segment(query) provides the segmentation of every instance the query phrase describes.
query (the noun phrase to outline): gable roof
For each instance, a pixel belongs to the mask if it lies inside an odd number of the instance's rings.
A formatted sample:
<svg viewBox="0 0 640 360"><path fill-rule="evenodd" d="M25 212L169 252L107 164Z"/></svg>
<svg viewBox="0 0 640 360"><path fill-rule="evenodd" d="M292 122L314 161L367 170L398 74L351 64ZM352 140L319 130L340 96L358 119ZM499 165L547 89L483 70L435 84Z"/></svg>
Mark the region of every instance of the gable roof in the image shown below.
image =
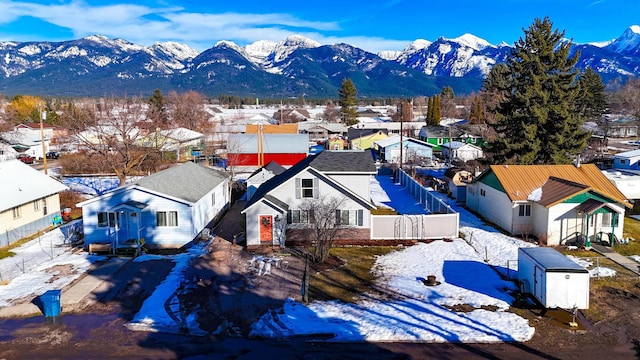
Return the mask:
<svg viewBox="0 0 640 360"><path fill-rule="evenodd" d="M400 135L394 135L374 142L379 146L384 148L393 145L400 143ZM417 139L404 136L402 140L403 144L413 143L427 147L432 148L434 147L434 145Z"/></svg>
<svg viewBox="0 0 640 360"><path fill-rule="evenodd" d="M625 151L627 152L622 152L615 154L614 153L614 157L621 158L632 158L640 156L640 149L635 149L637 150Z"/></svg>
<svg viewBox="0 0 640 360"><path fill-rule="evenodd" d="M2 184L2 194L0 197L0 212L23 204L61 192L69 188L65 185L16 159L8 159L10 160L0 161L0 184Z"/></svg>
<svg viewBox="0 0 640 360"><path fill-rule="evenodd" d="M228 176L216 170L191 162L186 162L162 171L140 179L130 185L135 185L180 199L192 202L196 202L213 189L226 180Z"/></svg>
<svg viewBox="0 0 640 360"><path fill-rule="evenodd" d="M191 203L195 203L203 197L214 188L224 182L229 176L219 171L191 162L185 162L143 178L129 184L124 185L104 194L82 202L77 205L82 206L104 197L111 196L116 193L135 188L141 188L176 199Z"/></svg>
<svg viewBox="0 0 640 360"><path fill-rule="evenodd" d="M278 163L277 162L272 160L268 163L260 168L251 173L248 179L252 178L254 176L262 171L263 169L268 171L274 174L274 175L278 175L286 171L286 168L282 166Z"/></svg>
<svg viewBox="0 0 640 360"><path fill-rule="evenodd" d="M348 136L349 140L352 140L369 136L371 136L380 132L385 133L383 134L388 134L388 130L386 129L381 129L359 128L348 128Z"/></svg>
<svg viewBox="0 0 640 360"><path fill-rule="evenodd" d="M528 201L528 197L534 190L542 189L542 195L540 199L547 207L564 200L579 193L592 190L615 201L622 203L626 206L630 206L629 201L601 171L595 164L583 164L578 167L571 165L491 165L489 169L475 179L474 182L479 180L491 172L496 176L504 191L511 201ZM545 184L546 190L549 194L545 195Z"/></svg>
<svg viewBox="0 0 640 360"><path fill-rule="evenodd" d="M376 168L370 151L332 151L326 150L315 155L309 156L295 164L284 172L271 178L260 186L249 202L245 205L244 210L258 202L271 191L281 184L308 168L316 169L320 173L365 173L376 174Z"/></svg>
<svg viewBox="0 0 640 360"><path fill-rule="evenodd" d="M434 125L424 125L420 130L419 134L424 137L433 138L446 138L451 137L456 138L458 137L463 133L455 127L450 126Z"/></svg>

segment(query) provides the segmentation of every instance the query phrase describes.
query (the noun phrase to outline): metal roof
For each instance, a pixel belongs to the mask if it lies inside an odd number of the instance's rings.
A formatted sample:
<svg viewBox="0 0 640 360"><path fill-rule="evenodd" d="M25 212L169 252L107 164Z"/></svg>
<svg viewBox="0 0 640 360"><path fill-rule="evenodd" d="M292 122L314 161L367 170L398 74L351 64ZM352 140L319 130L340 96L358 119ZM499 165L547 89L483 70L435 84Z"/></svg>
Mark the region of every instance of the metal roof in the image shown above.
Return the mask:
<svg viewBox="0 0 640 360"><path fill-rule="evenodd" d="M615 201L625 204L625 206L631 206L628 200L616 187L600 170L595 164L583 164L579 166L570 165L492 165L489 170L479 176L476 180L477 181L490 172L493 172L511 201L527 201L530 194L535 190L543 187L548 180L552 177L588 187L586 190L592 190ZM556 199L557 202L565 199ZM573 195L569 193L567 197Z"/></svg>
<svg viewBox="0 0 640 360"><path fill-rule="evenodd" d="M588 270L578 264L556 250L552 248L544 247L531 247L529 248L519 248L518 258L520 258L520 253L526 254L530 259L539 264L542 268L548 272L557 272L588 273Z"/></svg>
<svg viewBox="0 0 640 360"><path fill-rule="evenodd" d="M14 159L4 161L0 161L0 184L2 184L2 194L0 197L0 211L4 211L23 204L61 192L69 188L58 181L22 162Z"/></svg>

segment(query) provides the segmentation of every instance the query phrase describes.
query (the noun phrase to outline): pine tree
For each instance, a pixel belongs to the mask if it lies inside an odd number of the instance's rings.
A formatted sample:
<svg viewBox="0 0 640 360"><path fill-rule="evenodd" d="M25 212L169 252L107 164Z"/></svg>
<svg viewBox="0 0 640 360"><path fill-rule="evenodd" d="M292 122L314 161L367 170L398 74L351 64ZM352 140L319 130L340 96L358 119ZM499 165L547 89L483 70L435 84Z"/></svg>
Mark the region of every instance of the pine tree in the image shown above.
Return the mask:
<svg viewBox="0 0 640 360"><path fill-rule="evenodd" d="M341 107L340 113L341 115L341 120L346 126L350 126L358 123L356 106L357 104L357 90L352 80L350 79L344 79L341 84L341 87L339 91L339 104Z"/></svg>
<svg viewBox="0 0 640 360"><path fill-rule="evenodd" d="M440 103L440 95L435 95L433 104L434 102L432 117L432 121L434 125L440 125L441 116Z"/></svg>
<svg viewBox="0 0 640 360"><path fill-rule="evenodd" d="M580 53L570 56L571 42L564 41L564 31L553 30L552 22L547 17L542 20L536 18L533 24L524 31L525 36L517 41L504 66L494 68L485 81L484 90L496 93L501 97L495 107L496 122L492 125L497 135L489 144L489 151L493 156L494 162L526 164L558 164L571 163L573 155L580 153L585 147L589 133L582 130L583 118L575 111L578 94L576 64Z"/></svg>
<svg viewBox="0 0 640 360"><path fill-rule="evenodd" d="M433 97L429 97L427 101L427 113L425 117L425 121L427 125L432 125L433 111Z"/></svg>
<svg viewBox="0 0 640 360"><path fill-rule="evenodd" d="M593 119L598 120L606 112L608 105L605 91L605 87L599 74L590 68L587 68L585 72L580 75L578 80L579 94L577 101L577 111L587 120Z"/></svg>
<svg viewBox="0 0 640 360"><path fill-rule="evenodd" d="M147 116L156 126L160 126L164 125L168 122L168 118L164 98L162 93L159 89L155 89L153 93L148 100L149 107L147 112Z"/></svg>

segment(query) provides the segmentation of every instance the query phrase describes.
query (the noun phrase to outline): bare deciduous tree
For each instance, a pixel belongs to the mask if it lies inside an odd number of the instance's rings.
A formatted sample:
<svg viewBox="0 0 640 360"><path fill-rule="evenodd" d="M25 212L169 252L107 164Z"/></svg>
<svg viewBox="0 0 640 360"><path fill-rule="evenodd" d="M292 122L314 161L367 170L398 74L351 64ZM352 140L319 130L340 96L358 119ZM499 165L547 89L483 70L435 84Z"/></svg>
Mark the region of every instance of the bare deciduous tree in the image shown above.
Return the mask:
<svg viewBox="0 0 640 360"><path fill-rule="evenodd" d="M310 255L311 259L315 263L319 263L323 262L327 259L336 239L348 237L354 230L353 226L340 219L339 212L346 201L345 197L321 197L309 201L301 206L301 211L305 211L308 221L303 227L298 228L312 244Z"/></svg>
<svg viewBox="0 0 640 360"><path fill-rule="evenodd" d="M146 160L153 157L155 165L161 165L157 161L162 158L151 154L158 154L161 144L150 146L142 146L141 140L144 135L140 130L139 123L146 121L146 105L139 99L120 100L113 98L104 100L93 112L93 117L86 116L85 111L77 114L68 113L62 119L62 125L73 132L75 140L79 142L79 146L87 151L93 160L90 166L104 173L111 173L118 177L121 186L129 176L141 174Z"/></svg>

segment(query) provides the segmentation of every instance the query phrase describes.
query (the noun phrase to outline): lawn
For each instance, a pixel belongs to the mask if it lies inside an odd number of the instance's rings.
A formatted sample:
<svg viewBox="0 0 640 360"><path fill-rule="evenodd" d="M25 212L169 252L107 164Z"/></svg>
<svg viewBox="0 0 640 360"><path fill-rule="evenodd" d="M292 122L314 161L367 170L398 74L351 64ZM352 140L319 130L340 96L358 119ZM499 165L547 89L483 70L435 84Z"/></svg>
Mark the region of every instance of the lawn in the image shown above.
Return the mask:
<svg viewBox="0 0 640 360"><path fill-rule="evenodd" d="M345 265L333 269L325 270L311 275L310 282L310 297L315 300L329 300L338 299L344 302L353 302L357 300L359 294L365 292L372 291L372 285L375 278L371 271L377 256L384 255L396 249L393 247L343 247L331 249L331 255L341 258Z"/></svg>

